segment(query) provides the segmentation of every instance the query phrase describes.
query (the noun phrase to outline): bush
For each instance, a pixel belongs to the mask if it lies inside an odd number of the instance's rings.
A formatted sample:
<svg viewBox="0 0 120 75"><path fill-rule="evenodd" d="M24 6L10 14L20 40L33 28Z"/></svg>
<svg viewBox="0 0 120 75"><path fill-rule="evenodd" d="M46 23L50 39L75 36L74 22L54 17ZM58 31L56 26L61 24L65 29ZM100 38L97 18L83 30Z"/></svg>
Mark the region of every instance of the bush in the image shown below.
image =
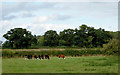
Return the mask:
<svg viewBox="0 0 120 75"><path fill-rule="evenodd" d="M14 57L15 53L15 51L2 51L2 56L5 57Z"/></svg>
<svg viewBox="0 0 120 75"><path fill-rule="evenodd" d="M120 43L120 40L115 39L111 39L108 44L104 44L103 46L105 53L110 55L117 54L118 54L119 50L118 52L118 43Z"/></svg>

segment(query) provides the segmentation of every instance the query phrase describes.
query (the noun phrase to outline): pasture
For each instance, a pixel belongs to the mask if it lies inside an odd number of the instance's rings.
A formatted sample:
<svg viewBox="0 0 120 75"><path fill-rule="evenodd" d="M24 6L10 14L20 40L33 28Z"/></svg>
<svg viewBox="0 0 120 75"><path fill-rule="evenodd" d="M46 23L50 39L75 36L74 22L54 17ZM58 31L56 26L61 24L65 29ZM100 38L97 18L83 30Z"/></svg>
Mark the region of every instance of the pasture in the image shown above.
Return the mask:
<svg viewBox="0 0 120 75"><path fill-rule="evenodd" d="M57 57L50 57L50 60L26 60L23 58L3 58L2 61L2 69L3 73L118 73L118 57L116 56L84 56L80 57L67 57L64 59L60 59Z"/></svg>

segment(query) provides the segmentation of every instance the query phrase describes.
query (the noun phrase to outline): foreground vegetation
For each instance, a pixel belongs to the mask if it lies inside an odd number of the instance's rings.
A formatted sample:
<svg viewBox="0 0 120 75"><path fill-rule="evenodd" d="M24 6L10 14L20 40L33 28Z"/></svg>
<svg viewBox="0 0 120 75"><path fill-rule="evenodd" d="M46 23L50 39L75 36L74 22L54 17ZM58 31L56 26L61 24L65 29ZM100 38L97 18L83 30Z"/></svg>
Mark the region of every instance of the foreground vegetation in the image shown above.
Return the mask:
<svg viewBox="0 0 120 75"><path fill-rule="evenodd" d="M3 58L2 63L2 69L3 73L118 73L118 57L116 56L86 56L82 57L66 57L66 59L60 59L57 57L51 57L50 60L26 60L23 58Z"/></svg>
<svg viewBox="0 0 120 75"><path fill-rule="evenodd" d="M2 57L8 57L6 58L10 57L8 58L15 57L24 57L26 55L44 55L55 56L62 55L60 54L67 56L83 56L98 55L113 55L117 56L118 54L118 52L113 51L115 52L111 51L106 51L100 48L94 48L96 49L93 48L89 49L91 48L88 48L84 49L25 49L21 50L23 49L17 49L19 50L15 49L16 50L8 49L9 50L6 49L2 51Z"/></svg>

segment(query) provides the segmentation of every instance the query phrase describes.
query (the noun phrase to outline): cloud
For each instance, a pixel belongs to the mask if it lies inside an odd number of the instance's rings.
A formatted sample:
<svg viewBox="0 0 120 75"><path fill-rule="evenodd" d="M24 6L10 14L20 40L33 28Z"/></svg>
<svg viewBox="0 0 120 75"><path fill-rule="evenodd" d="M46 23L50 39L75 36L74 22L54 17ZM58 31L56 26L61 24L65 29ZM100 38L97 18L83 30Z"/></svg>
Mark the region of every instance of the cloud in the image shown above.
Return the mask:
<svg viewBox="0 0 120 75"><path fill-rule="evenodd" d="M24 18L27 17L34 17L35 15L29 12L23 12L23 13L18 16L20 16Z"/></svg>
<svg viewBox="0 0 120 75"><path fill-rule="evenodd" d="M56 20L63 20L61 21L69 19L73 16L65 15L61 15L57 14L55 15L50 15L49 18Z"/></svg>
<svg viewBox="0 0 120 75"><path fill-rule="evenodd" d="M95 27L93 28L97 29L101 28L106 30L104 31L118 31L118 25L105 25L107 24L103 25L97 24L99 25L91 24L85 24L91 27Z"/></svg>
<svg viewBox="0 0 120 75"><path fill-rule="evenodd" d="M54 5L56 4L50 3L44 3L46 4L42 3L37 4L34 2L3 2L2 5L2 12L1 11L0 14L2 13L2 16L4 16L2 17L7 16L13 13L26 12L27 12L30 11L28 12L32 11L39 10L43 9L54 8Z"/></svg>
<svg viewBox="0 0 120 75"><path fill-rule="evenodd" d="M18 18L16 19L21 18L25 18L34 17L35 15L30 12L21 12L23 13L16 14L12 13L14 14L7 15L2 17L2 20L10 20L14 19Z"/></svg>
<svg viewBox="0 0 120 75"><path fill-rule="evenodd" d="M9 15L7 16L3 16L2 20L11 20L15 18L17 18L17 16L13 15Z"/></svg>
<svg viewBox="0 0 120 75"><path fill-rule="evenodd" d="M40 17L36 17L33 19L33 23L36 23L34 24L38 23L42 23L46 22L50 19L49 16L38 16ZM48 20L48 18L49 18L49 19Z"/></svg>
<svg viewBox="0 0 120 75"><path fill-rule="evenodd" d="M0 21L0 40L4 40L6 39L3 39L2 35L3 37L3 34L8 33L6 32L10 29L8 28L13 28L11 27L15 25L11 25L13 24L6 20L2 21Z"/></svg>
<svg viewBox="0 0 120 75"><path fill-rule="evenodd" d="M57 6L61 6L64 7L63 10L65 13L66 11L68 15L73 15L77 17L84 16L91 17L94 18L92 17L97 18L104 18L102 17L106 18L105 17L117 16L118 3L116 2L70 2L66 3L64 2L62 3L58 3Z"/></svg>
<svg viewBox="0 0 120 75"><path fill-rule="evenodd" d="M53 14L51 15L45 16L41 16L33 18L33 21L32 22L36 24L37 23L45 23L49 21L55 21L53 20L60 21L64 21L70 19L71 19L72 16L65 15Z"/></svg>
<svg viewBox="0 0 120 75"><path fill-rule="evenodd" d="M0 21L1 34L3 34L8 33L6 32L12 28L13 28L17 26L9 21L5 20L2 21Z"/></svg>
<svg viewBox="0 0 120 75"><path fill-rule="evenodd" d="M30 32L31 30L33 34L38 35L44 35L45 32L49 30L54 30L58 32L59 34L59 32L65 30L63 29L68 29L69 28L74 29L75 27L71 25L67 24L34 24L30 23L32 24L27 24L22 26L22 27L26 27Z"/></svg>
<svg viewBox="0 0 120 75"><path fill-rule="evenodd" d="M9 0L9 2L14 2L12 1L17 2L118 2L120 0ZM3 0L5 1L7 0Z"/></svg>
<svg viewBox="0 0 120 75"><path fill-rule="evenodd" d="M37 12L39 11L41 13L48 13L48 12L52 14L55 12L59 14L60 13L70 15L77 17L85 16L97 18L105 18L113 16L117 16L117 6L118 8L117 4L119 3L115 2L96 2L96 0L94 2L94 0L89 2L90 1L88 0L88 2L13 2L14 3L10 2L12 3L8 2L3 2L2 6L3 18L12 14L15 14L23 12L31 12L35 11ZM35 16L35 15L27 13L25 13L21 16L24 16L24 18L26 17L30 17ZM58 17L60 18L55 18L61 20L62 20L66 18L69 18L67 17ZM9 17L8 19L10 20ZM15 18L10 18L13 19Z"/></svg>

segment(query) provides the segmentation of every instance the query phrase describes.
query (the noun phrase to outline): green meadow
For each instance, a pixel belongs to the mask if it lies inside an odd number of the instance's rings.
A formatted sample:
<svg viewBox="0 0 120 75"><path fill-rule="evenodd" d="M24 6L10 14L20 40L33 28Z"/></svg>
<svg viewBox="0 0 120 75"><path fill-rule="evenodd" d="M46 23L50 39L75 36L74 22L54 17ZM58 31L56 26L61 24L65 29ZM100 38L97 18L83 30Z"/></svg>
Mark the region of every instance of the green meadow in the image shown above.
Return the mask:
<svg viewBox="0 0 120 75"><path fill-rule="evenodd" d="M67 57L64 59L60 59L57 57L50 57L50 60L26 60L23 58L3 58L2 61L2 69L3 73L118 73L118 57L116 56L83 56L79 57Z"/></svg>

